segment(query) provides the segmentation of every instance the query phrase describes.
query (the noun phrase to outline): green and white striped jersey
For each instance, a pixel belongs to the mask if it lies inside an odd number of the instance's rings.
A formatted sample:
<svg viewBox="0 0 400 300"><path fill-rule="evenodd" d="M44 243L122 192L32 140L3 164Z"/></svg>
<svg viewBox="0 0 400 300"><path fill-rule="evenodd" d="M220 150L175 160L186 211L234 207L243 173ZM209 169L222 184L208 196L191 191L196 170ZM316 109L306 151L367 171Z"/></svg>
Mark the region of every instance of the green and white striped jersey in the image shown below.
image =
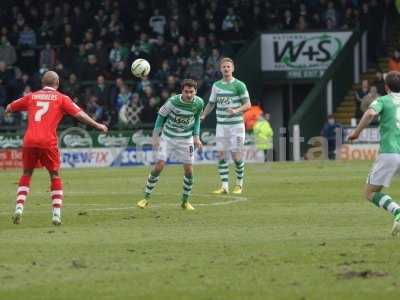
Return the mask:
<svg viewBox="0 0 400 300"><path fill-rule="evenodd" d="M217 81L213 84L210 97L208 102L216 103L216 110L217 124L238 124L243 123L243 113L238 113L231 116L226 109L231 108L236 109L248 101L249 101L249 94L246 85L241 81L233 77L233 80L229 83L222 80Z"/></svg>
<svg viewBox="0 0 400 300"><path fill-rule="evenodd" d="M203 110L204 102L202 98L195 96L191 102L183 102L181 93L169 98L165 104L160 109L158 113L159 115L156 122L155 128L159 128L162 127L162 134L171 138L178 138L187 139L200 134L200 116Z"/></svg>

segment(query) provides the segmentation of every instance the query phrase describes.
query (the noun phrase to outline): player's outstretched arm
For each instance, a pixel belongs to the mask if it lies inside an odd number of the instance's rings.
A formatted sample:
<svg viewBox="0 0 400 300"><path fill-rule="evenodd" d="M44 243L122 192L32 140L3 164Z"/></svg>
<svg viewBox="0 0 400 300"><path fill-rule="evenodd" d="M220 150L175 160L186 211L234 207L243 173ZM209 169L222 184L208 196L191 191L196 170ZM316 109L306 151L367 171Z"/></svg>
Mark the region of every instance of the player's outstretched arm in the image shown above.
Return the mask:
<svg viewBox="0 0 400 300"><path fill-rule="evenodd" d="M215 103L213 102L208 102L203 112L200 117L200 120L204 120L207 116L208 114L212 112L215 107Z"/></svg>
<svg viewBox="0 0 400 300"><path fill-rule="evenodd" d="M81 122L86 124L97 129L98 130L104 133L107 133L108 131L107 125L101 124L97 122L84 112L82 111L81 111L73 117L75 117L77 119Z"/></svg>
<svg viewBox="0 0 400 300"><path fill-rule="evenodd" d="M364 114L358 125L354 131L348 136L348 140L354 140L358 139L359 136L364 128L366 128L373 120L378 113L372 108L369 108Z"/></svg>

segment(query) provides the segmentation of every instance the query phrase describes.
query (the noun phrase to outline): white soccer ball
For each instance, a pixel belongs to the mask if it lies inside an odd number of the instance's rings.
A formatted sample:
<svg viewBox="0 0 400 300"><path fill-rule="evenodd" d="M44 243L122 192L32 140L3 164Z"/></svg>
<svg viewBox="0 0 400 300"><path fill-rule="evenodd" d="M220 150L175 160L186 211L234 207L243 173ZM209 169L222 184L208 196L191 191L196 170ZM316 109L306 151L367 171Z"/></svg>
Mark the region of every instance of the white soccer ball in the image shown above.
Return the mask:
<svg viewBox="0 0 400 300"><path fill-rule="evenodd" d="M150 69L151 69L149 62L147 60L139 58L134 61L131 66L131 71L133 75L137 77L142 78L146 76L150 73Z"/></svg>

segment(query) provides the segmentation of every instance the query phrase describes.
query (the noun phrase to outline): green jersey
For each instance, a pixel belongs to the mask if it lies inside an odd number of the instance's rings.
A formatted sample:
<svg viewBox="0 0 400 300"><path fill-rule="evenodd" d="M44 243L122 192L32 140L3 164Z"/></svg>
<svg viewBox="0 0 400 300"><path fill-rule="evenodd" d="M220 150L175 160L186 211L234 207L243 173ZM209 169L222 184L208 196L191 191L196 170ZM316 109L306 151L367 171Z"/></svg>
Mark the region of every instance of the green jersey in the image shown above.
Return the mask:
<svg viewBox="0 0 400 300"><path fill-rule="evenodd" d="M160 108L155 126L156 130L162 128L162 134L171 138L177 138L188 139L194 136L199 136L200 132L200 116L204 106L204 100L196 95L191 102L186 102L182 100L182 95L178 94L169 98L165 104Z"/></svg>
<svg viewBox="0 0 400 300"><path fill-rule="evenodd" d="M234 78L230 82L226 82L222 80L217 81L213 84L210 97L208 102L216 103L216 110L217 124L238 124L243 123L243 114L242 112L232 115L230 115L227 109L231 108L235 109L241 106L249 100L249 94L246 85L238 79Z"/></svg>
<svg viewBox="0 0 400 300"><path fill-rule="evenodd" d="M380 153L400 153L400 93L392 93L378 98L370 104L370 108L374 110L379 114L380 122Z"/></svg>

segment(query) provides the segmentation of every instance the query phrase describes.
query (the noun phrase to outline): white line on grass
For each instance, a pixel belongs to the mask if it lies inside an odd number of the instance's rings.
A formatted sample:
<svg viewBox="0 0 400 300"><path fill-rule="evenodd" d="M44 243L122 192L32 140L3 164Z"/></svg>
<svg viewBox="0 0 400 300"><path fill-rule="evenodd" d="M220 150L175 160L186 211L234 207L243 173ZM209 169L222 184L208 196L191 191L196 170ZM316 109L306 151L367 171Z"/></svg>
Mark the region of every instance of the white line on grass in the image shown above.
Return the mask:
<svg viewBox="0 0 400 300"><path fill-rule="evenodd" d="M195 208L197 206L217 206L235 204L235 203L244 202L248 201L248 198L244 197L229 197L229 198L234 200L216 202L210 203L198 203L194 204ZM129 206L127 207L111 207L97 208L93 208L85 209L88 211L101 211L120 210L137 209L137 207L135 206ZM175 207L177 207L180 205L178 204L166 203L168 204L161 204L151 205L150 208Z"/></svg>
<svg viewBox="0 0 400 300"><path fill-rule="evenodd" d="M86 208L89 206L96 206L111 205L108 203L73 203L69 204L67 203L64 209L78 211L76 210L97 211L111 211L126 210L137 209L137 207L129 205L130 206L123 206L127 204L120 204L119 203L120 207L112 207ZM205 194L197 194L193 196L204 197L211 197L223 199L227 199L229 201L221 201L209 203L199 203L193 202L194 206L218 206L236 204L236 203L245 202L249 200L247 197L233 196L220 196ZM154 204L151 204L150 209L153 208L174 207L178 207L179 205L178 203L174 204L175 203L167 203L163 204L158 203ZM0 212L0 215L9 215L9 212ZM128 193L120 193L118 193L122 195L126 195ZM169 195L178 196L173 194L163 194L165 195ZM6 207L2 207L3 210ZM48 211L47 207L45 211ZM31 213L36 213L34 212L28 212Z"/></svg>

